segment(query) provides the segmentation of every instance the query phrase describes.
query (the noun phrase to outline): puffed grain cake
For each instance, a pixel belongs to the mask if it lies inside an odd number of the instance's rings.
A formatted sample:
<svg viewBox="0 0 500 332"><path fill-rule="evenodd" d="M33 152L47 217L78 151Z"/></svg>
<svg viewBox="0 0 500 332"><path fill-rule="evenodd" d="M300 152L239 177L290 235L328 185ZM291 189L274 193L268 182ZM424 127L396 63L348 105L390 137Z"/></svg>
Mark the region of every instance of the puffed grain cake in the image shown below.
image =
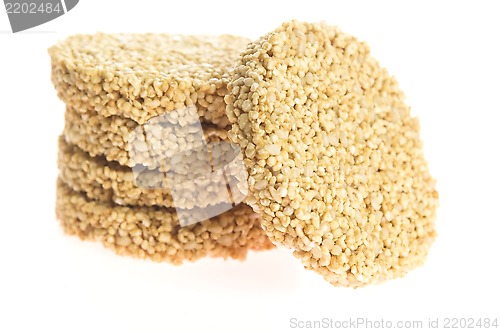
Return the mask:
<svg viewBox="0 0 500 332"><path fill-rule="evenodd" d="M89 240L101 242L104 246L112 249L118 254L151 259L155 261L165 261L175 264L179 264L186 261L194 261L204 257L216 257L242 259L246 257L248 250L267 250L274 247L265 234L260 225L260 218L249 206L242 204L229 211L203 222L180 228L175 210L155 207L138 207L118 206L110 202L101 202L88 199L84 194L72 190L58 178L57 187L56 214L64 231L69 234L78 236L83 240Z"/></svg>
<svg viewBox="0 0 500 332"><path fill-rule="evenodd" d="M238 55L250 41L246 38L228 35L217 36L153 34L112 34L99 33L91 35L74 35L50 48L52 71L52 81L60 98L68 105L81 112L94 111L103 116L118 115L143 124L153 117L191 105L195 105L202 121L225 128L229 123L225 113L224 97L227 93L228 73Z"/></svg>
<svg viewBox="0 0 500 332"><path fill-rule="evenodd" d="M104 201L110 200L119 205L144 206L159 206L173 208L191 209L195 207L202 208L213 205L238 202L244 198L247 193L235 192L235 185L230 185L231 195L227 192L227 184L238 182L240 173L239 164L232 168L230 163L225 168L225 174L213 173L209 177L198 174L192 180L191 174L176 174L177 182L171 185L182 184L186 195L177 195L174 202L168 183L162 187L158 181L158 173L153 172L147 173L139 179L135 178L131 168L120 165L116 162L109 162L102 156L93 157L76 146L65 141L64 137L60 135L58 147L58 165L60 172L59 176L72 190L84 192L90 199ZM160 177L164 178L160 172Z"/></svg>
<svg viewBox="0 0 500 332"><path fill-rule="evenodd" d="M155 123L153 130L144 128L149 125L139 125L132 120L117 116L103 117L94 112L81 113L71 107L67 107L65 114L65 123L63 132L66 140L87 152L93 157L103 155L109 161L115 161L124 166L132 167L138 165L144 165L151 169L162 166L159 162L180 152L198 148L209 143L217 144L228 140L228 130L205 124L198 128L191 126L173 126L166 128ZM201 133L187 134L181 133L193 128L203 131ZM163 165L163 170L169 169L168 165Z"/></svg>
<svg viewBox="0 0 500 332"><path fill-rule="evenodd" d="M417 118L412 117L396 80L371 56L367 45L331 26L293 21L285 23L276 30L251 43L237 61L226 101L229 120L233 123L230 138L241 146L249 173L249 195L247 202L260 212L264 229L273 242L291 248L306 268L316 271L332 284L357 287L404 275L410 270L422 263L435 237L434 218L439 199L424 157Z"/></svg>

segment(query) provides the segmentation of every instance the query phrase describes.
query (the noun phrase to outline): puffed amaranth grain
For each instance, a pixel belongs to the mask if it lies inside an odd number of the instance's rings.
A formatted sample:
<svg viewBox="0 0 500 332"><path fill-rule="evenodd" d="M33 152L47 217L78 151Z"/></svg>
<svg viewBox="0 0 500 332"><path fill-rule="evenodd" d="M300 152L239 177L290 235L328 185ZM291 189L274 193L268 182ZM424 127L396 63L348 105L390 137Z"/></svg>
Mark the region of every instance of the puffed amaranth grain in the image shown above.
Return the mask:
<svg viewBox="0 0 500 332"><path fill-rule="evenodd" d="M64 231L69 234L76 235L82 239L102 242L104 246L112 249L118 254L151 259L155 261L165 261L175 264L179 264L186 261L194 261L204 257L217 257L239 259L244 259L249 250L266 250L274 248L260 226L260 217L252 211L250 207L242 204L218 216L203 222L180 228L175 210L171 209L148 207L134 207L118 206L109 202L101 202L90 200L83 194L73 191L60 180L58 180L57 187L56 213Z"/></svg>
<svg viewBox="0 0 500 332"><path fill-rule="evenodd" d="M175 175L176 183L171 184L177 186L177 195L175 201L172 196L169 184L158 170L141 174L139 179L135 178L131 168L120 165L116 162L109 162L102 156L93 157L76 146L66 142L62 135L59 139L58 159L59 175L72 190L83 192L91 199L102 201L112 201L119 205L174 207L184 209L194 208L195 204L199 208L225 203L231 204L238 193L234 193L235 185L231 186L233 192L229 196L227 185L229 181L238 182L240 171L239 166L231 168L232 164L227 164L224 174L213 173L209 176L205 174L194 174L193 180L193 173ZM179 188L184 191L179 193Z"/></svg>
<svg viewBox="0 0 500 332"><path fill-rule="evenodd" d="M438 200L434 179L430 175L419 136L419 123L411 114L396 80L371 56L367 45L331 26L291 21L250 44L237 62L226 99L228 116L233 125L230 138L241 145L248 171L250 195L246 201L261 213L263 226L273 242L291 248L306 268L317 272L334 285L357 287L404 275L410 270L422 263L435 237L434 219Z"/></svg>
<svg viewBox="0 0 500 332"><path fill-rule="evenodd" d="M112 34L99 33L91 35L75 35L49 48L52 67L52 80L59 97L69 106L83 112L94 111L103 116L119 115L143 124L153 117L191 105L195 106L203 122L210 122L224 129L229 123L225 113L224 97L227 93L228 73L238 55L250 41L246 38L228 35L217 36L153 34Z"/></svg>

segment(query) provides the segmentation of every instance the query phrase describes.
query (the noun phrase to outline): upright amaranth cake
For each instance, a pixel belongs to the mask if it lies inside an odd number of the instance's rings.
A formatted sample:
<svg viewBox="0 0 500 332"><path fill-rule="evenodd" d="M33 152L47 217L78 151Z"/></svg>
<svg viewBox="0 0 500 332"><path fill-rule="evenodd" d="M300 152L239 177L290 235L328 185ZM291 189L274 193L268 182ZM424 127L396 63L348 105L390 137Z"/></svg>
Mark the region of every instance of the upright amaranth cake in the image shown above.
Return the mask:
<svg viewBox="0 0 500 332"><path fill-rule="evenodd" d="M236 64L226 100L229 120L233 123L230 139L241 145L249 175L248 181L251 194L247 201L256 210L260 211L263 226L273 242L291 248L307 269L315 270L332 284L356 287L404 275L423 261L435 236L434 221L438 198L434 180L429 173L423 154L417 119L413 118L395 79L371 56L367 45L331 26L291 21L249 45Z"/></svg>

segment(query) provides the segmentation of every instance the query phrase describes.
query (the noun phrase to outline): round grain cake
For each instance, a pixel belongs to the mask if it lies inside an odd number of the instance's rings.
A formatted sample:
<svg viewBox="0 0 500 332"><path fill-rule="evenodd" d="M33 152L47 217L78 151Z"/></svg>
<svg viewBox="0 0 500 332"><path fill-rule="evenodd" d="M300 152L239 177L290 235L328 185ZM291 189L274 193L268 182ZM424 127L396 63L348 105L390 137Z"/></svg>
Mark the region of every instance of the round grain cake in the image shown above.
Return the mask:
<svg viewBox="0 0 500 332"><path fill-rule="evenodd" d="M243 37L227 35L214 36L194 35L179 35L147 33L113 34L97 33L90 35L73 35L49 48L52 70L52 81L60 98L68 105L81 112L93 111L105 117L115 115L133 120L139 124L143 124L153 117L189 106L195 106L202 122L210 123L222 128L229 125L225 112L225 105L223 99L227 92L228 73L238 55L250 41Z"/></svg>
<svg viewBox="0 0 500 332"><path fill-rule="evenodd" d="M228 129L223 129L204 123L191 135L192 140L188 141L186 135L182 135L182 131L188 131L193 126L172 126L168 128L155 124L149 127L155 129L144 132L148 125L138 125L132 120L117 116L103 117L94 112L88 112L82 113L68 106L65 113L65 121L63 133L65 138L68 142L77 146L94 157L103 155L109 162L117 162L121 165L131 167L138 165L144 165L152 169L157 167L157 161L169 154L180 153L180 144L184 150L194 150L203 144L200 137L204 137L204 143L212 142L216 140L223 142L228 140L227 135ZM174 136L169 135L172 129L177 129ZM162 119L164 115L154 119ZM143 142L143 148L139 147ZM144 139L148 140L147 145ZM156 144L152 144L154 139Z"/></svg>
<svg viewBox="0 0 500 332"><path fill-rule="evenodd" d="M66 141L61 135L59 141L58 158L59 176L71 190L85 193L88 198L100 201L112 201L118 205L141 206L157 206L170 208L191 209L195 207L202 208L219 204L231 204L244 198L245 194L231 189L231 196L228 195L227 185L237 183L241 173L240 165L221 159L225 164L224 174L215 173L209 174L198 174L191 172L184 174L179 173L175 175L175 183L167 183L162 173L158 171L144 172L139 176L135 176L131 168L120 165L116 162L109 162L102 156L92 157L87 153L76 146ZM198 169L205 169L206 161L191 161L194 169L199 163ZM177 194L175 201L170 189L170 185L177 185ZM183 191L178 190L181 183ZM230 188L236 188L233 184Z"/></svg>
<svg viewBox="0 0 500 332"><path fill-rule="evenodd" d="M367 45L333 27L323 23L313 24L291 21L250 44L238 60L225 98L229 120L233 123L229 138L241 146L249 174L248 183L251 194L246 200L262 217L262 225L273 242L291 248L307 269L315 270L332 284L356 287L405 275L409 270L422 263L435 237L434 221L438 198L434 180L429 173L419 136L419 122L411 114L396 80L371 56Z"/></svg>
<svg viewBox="0 0 500 332"><path fill-rule="evenodd" d="M241 204L230 210L202 222L183 227L180 226L176 210L157 207L140 207L120 206L111 202L95 201L88 199L85 194L72 190L59 178L57 184L56 214L64 231L69 234L77 235L83 240L92 240L99 241L119 254L179 264L188 261L194 261L204 257L217 257L239 259L244 259L249 250L267 250L274 247L265 234L260 225L260 217L247 205Z"/></svg>

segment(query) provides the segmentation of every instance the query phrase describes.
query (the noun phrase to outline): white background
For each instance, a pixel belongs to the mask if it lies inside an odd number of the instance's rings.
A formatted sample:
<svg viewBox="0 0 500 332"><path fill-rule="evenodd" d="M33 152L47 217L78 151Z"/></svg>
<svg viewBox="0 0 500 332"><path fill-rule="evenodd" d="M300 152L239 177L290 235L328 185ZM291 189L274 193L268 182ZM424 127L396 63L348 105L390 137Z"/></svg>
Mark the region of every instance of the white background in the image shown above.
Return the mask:
<svg viewBox="0 0 500 332"><path fill-rule="evenodd" d="M499 9L491 2L430 2L270 1L110 1L82 0L73 10L58 19L23 33L12 34L3 7L0 16L0 175L0 331L288 331L293 317L303 320L366 318L392 320L424 320L449 317L500 317L499 291L500 189L499 163L500 123L500 93ZM420 118L426 155L433 175L437 178L441 202L437 222L439 235L426 264L404 278L356 290L333 287L313 272L304 270L298 260L285 250L250 254L245 262L208 259L178 267L116 256L99 245L63 235L54 216L57 138L62 129L64 106L57 98L50 81L50 66L47 47L72 33L113 32L231 33L257 38L292 18L311 21L325 20L368 42L374 55L396 76L406 93L414 115Z"/></svg>

